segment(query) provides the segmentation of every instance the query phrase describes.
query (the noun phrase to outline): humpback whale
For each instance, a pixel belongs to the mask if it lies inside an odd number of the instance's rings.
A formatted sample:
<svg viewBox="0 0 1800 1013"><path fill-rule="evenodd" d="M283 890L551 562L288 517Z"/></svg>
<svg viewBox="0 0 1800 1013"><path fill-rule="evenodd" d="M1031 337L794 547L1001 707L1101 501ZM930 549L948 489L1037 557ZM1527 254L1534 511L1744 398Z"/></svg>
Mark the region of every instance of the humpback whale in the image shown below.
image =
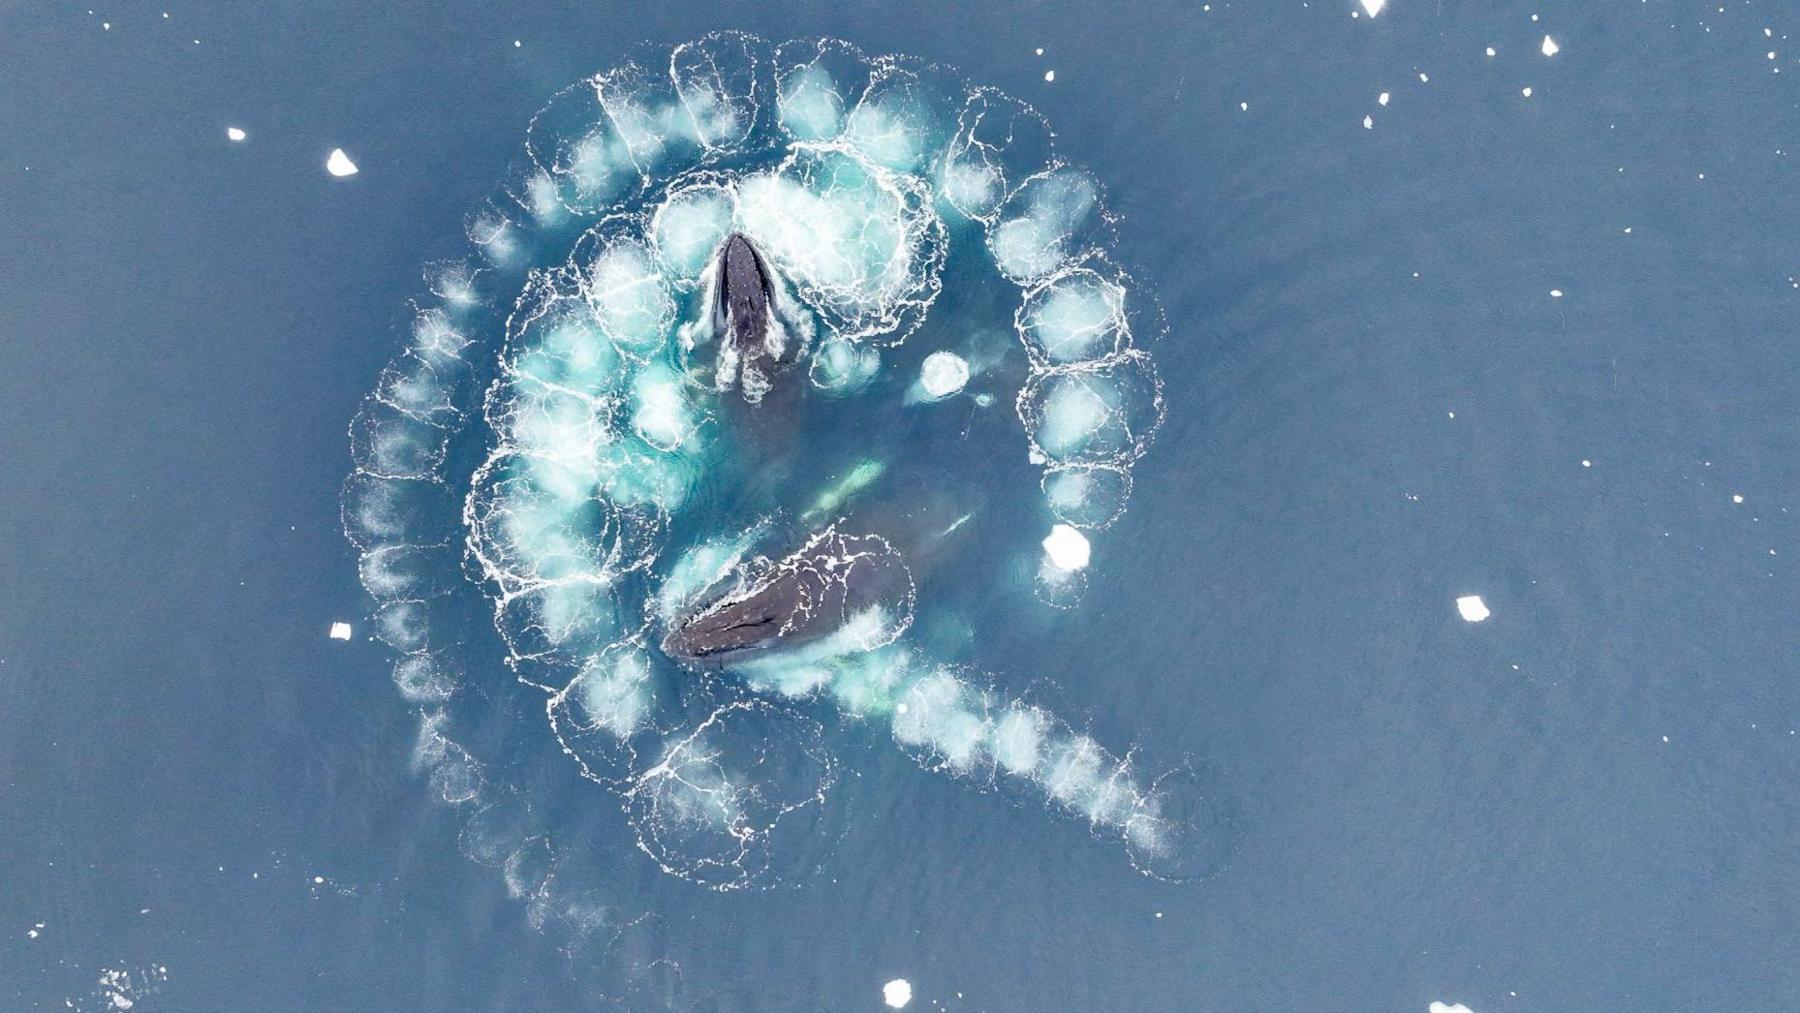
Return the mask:
<svg viewBox="0 0 1800 1013"><path fill-rule="evenodd" d="M745 234L733 232L723 241L709 273L709 321L714 337L719 341L716 383L721 391L740 378L745 399L756 404L768 390L778 369L798 359L800 343L786 326L776 279L762 254Z"/></svg>
<svg viewBox="0 0 1800 1013"><path fill-rule="evenodd" d="M915 594L911 574L900 552L879 535L843 533L833 526L813 536L800 548L779 561L760 559L741 569L722 594L717 594L670 625L661 647L673 659L720 668L759 654L819 645L839 637L848 638L841 648L868 650L893 640L912 622Z"/></svg>

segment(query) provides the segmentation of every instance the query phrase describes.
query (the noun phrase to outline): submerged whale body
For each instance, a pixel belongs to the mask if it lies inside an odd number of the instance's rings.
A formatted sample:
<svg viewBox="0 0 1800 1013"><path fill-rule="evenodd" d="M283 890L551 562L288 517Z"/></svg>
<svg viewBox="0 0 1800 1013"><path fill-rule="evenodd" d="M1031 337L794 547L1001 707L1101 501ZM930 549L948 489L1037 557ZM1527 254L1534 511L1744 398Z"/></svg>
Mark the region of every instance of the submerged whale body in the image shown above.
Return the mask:
<svg viewBox="0 0 1800 1013"><path fill-rule="evenodd" d="M714 338L720 342L717 383L721 390L740 380L745 399L755 404L767 392L778 370L798 359L798 343L784 322L776 280L765 258L746 235L734 231L723 241L708 280L711 288L709 319Z"/></svg>
<svg viewBox="0 0 1800 1013"><path fill-rule="evenodd" d="M779 561L760 560L740 573L727 591L673 622L662 643L664 653L679 660L713 666L725 666L778 651L822 646L826 655L873 648L894 640L911 622L915 595L911 575L900 552L879 535L846 535L832 528L813 537L799 549Z"/></svg>

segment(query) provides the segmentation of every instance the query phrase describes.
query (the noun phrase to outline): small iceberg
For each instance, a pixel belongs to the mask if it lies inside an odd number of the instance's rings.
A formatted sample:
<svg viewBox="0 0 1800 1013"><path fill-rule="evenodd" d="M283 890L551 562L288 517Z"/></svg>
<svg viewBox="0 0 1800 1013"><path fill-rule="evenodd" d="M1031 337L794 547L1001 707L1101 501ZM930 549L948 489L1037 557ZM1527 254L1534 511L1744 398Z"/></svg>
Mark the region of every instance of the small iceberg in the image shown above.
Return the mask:
<svg viewBox="0 0 1800 1013"><path fill-rule="evenodd" d="M342 148L336 148L331 151L326 162L326 169L333 177L346 177L355 175L359 172L359 168L347 155Z"/></svg>

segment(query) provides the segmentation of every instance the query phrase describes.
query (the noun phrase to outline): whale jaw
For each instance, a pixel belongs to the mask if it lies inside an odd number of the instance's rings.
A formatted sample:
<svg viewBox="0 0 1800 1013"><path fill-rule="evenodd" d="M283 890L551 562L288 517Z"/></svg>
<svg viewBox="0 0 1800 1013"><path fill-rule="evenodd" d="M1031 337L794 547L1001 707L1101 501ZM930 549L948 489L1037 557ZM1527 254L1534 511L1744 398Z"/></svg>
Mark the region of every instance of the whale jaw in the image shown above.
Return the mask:
<svg viewBox="0 0 1800 1013"><path fill-rule="evenodd" d="M800 329L790 327L784 319L780 288L766 258L746 235L733 231L721 245L708 281L711 290L709 323L719 345L716 384L723 391L736 383L749 403L758 403L770 388L778 372L798 359L801 343L796 336Z"/></svg>
<svg viewBox="0 0 1800 1013"><path fill-rule="evenodd" d="M846 535L830 527L780 561L759 560L739 573L727 591L671 623L662 643L663 652L674 659L707 667L723 667L755 657L814 646L848 630L856 633L847 646L864 651L890 642L911 623L914 605L912 577L899 551L877 535Z"/></svg>

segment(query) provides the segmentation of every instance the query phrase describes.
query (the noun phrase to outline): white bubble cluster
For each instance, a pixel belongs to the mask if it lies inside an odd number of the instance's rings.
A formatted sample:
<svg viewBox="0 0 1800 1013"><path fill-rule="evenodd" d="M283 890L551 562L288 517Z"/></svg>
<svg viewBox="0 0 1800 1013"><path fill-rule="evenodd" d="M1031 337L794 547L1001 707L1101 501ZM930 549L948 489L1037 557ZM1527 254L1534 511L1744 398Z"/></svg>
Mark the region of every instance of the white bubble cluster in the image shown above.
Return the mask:
<svg viewBox="0 0 1800 1013"><path fill-rule="evenodd" d="M723 890L780 879L793 841L816 838L836 770L814 702L827 699L852 720L880 722L924 764L990 786L1015 785L1123 840L1146 870L1180 872L1191 801L1042 707L998 692L977 672L935 661L907 630L912 610L858 609L827 637L739 665L727 679L687 671L658 648L664 631L699 602L776 564L764 551L783 519L743 516L724 526L702 520L739 444L725 405L734 352L705 326L714 254L732 231L748 235L771 266L783 346L804 362L787 380L836 399L898 397L883 371L938 304L952 248L976 249L1018 301L1013 320L1024 379L1013 397L1027 440L1010 449L1042 467L1042 530L1059 532L1036 591L1053 606L1077 602L1089 542L1124 512L1135 464L1163 419L1161 385L1145 343L1162 333L1159 310L1110 256L1114 230L1097 180L1055 158L1052 131L1028 105L905 58L870 58L836 39L768 45L742 33L721 33L659 53L649 49L558 94L529 124L524 153L498 194L467 217L471 258L431 266L402 351L354 418L342 517L375 610L373 634L399 652L393 681L422 714L414 762L444 802L471 810L464 850L501 871L538 916L587 928L613 924L598 905L569 891L561 853L502 775L464 748L457 723L472 679L458 662L468 630L454 608L471 579L487 591L495 626L519 681L539 691L560 750L620 801L642 851L668 872ZM989 404L991 393L967 394L993 362L966 348L936 348L918 376L932 403ZM776 381L744 371L743 394L755 401Z"/></svg>

